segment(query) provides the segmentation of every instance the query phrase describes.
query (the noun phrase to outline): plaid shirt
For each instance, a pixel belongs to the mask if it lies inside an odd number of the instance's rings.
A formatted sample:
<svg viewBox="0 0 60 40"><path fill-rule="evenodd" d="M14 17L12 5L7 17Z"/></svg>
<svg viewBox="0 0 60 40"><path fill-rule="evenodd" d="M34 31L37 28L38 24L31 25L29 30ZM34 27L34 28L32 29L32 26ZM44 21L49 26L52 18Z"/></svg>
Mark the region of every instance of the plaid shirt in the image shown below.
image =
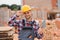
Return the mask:
<svg viewBox="0 0 60 40"><path fill-rule="evenodd" d="M19 31L24 27L22 21L23 20L16 20L16 16L17 17L19 16L16 15L12 16L9 20L8 25L11 26L15 26L13 27L17 26ZM39 24L38 21L35 21L33 25L34 30L35 34L36 34L39 28ZM25 22L25 26L27 27L31 26L30 21L26 21L24 18ZM34 21L33 19L32 21Z"/></svg>
<svg viewBox="0 0 60 40"><path fill-rule="evenodd" d="M8 25L12 27L12 26L17 27L18 27L19 32L22 28L24 26L22 24L22 20L16 20L17 16L18 17L20 16L14 15L9 19Z"/></svg>

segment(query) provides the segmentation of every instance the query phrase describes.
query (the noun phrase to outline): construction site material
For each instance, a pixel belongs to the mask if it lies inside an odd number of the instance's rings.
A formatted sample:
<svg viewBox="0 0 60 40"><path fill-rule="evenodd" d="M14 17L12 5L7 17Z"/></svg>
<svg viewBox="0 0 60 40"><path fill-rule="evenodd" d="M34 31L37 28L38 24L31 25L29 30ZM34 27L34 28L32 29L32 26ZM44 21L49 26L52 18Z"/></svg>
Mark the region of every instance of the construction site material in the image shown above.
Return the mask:
<svg viewBox="0 0 60 40"><path fill-rule="evenodd" d="M0 40L13 40L14 28L12 27L0 27Z"/></svg>

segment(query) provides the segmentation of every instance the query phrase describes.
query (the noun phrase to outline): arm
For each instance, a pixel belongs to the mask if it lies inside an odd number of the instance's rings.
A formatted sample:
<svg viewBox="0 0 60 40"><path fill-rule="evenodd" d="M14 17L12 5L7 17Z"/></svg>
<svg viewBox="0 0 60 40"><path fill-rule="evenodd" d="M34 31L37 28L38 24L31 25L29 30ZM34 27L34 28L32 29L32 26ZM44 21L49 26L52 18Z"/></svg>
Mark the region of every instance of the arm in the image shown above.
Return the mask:
<svg viewBox="0 0 60 40"><path fill-rule="evenodd" d="M38 39L42 38L43 34L43 32L41 31L43 31L41 27L39 27L39 21L36 21L35 30L36 28L37 33L37 37Z"/></svg>
<svg viewBox="0 0 60 40"><path fill-rule="evenodd" d="M16 19L16 15L13 15L9 20L8 24L11 28L13 26L15 29L16 34L18 32L18 28L17 25L14 20Z"/></svg>
<svg viewBox="0 0 60 40"><path fill-rule="evenodd" d="M13 26L14 25L14 21L16 17L16 15L13 15L9 20L8 24L9 26Z"/></svg>

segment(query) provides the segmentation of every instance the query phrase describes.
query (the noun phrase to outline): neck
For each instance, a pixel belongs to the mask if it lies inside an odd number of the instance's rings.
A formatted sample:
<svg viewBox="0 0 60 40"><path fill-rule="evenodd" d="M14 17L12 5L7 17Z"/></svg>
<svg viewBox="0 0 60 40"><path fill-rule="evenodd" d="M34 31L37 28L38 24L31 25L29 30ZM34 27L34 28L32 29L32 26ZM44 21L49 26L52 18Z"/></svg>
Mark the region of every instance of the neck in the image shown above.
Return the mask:
<svg viewBox="0 0 60 40"><path fill-rule="evenodd" d="M33 19L31 18L25 20L30 21Z"/></svg>

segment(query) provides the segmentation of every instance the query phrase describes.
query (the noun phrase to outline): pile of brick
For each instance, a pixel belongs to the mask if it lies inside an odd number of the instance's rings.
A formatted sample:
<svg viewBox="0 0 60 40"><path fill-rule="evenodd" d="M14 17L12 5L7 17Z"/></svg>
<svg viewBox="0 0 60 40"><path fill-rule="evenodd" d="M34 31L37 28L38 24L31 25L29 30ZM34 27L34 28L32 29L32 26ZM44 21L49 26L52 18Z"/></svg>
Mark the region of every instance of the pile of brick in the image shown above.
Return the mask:
<svg viewBox="0 0 60 40"><path fill-rule="evenodd" d="M42 39L45 40L60 40L60 29L57 28L56 24L51 21L52 22L50 22L46 24L46 29L45 27L43 31L44 35Z"/></svg>

